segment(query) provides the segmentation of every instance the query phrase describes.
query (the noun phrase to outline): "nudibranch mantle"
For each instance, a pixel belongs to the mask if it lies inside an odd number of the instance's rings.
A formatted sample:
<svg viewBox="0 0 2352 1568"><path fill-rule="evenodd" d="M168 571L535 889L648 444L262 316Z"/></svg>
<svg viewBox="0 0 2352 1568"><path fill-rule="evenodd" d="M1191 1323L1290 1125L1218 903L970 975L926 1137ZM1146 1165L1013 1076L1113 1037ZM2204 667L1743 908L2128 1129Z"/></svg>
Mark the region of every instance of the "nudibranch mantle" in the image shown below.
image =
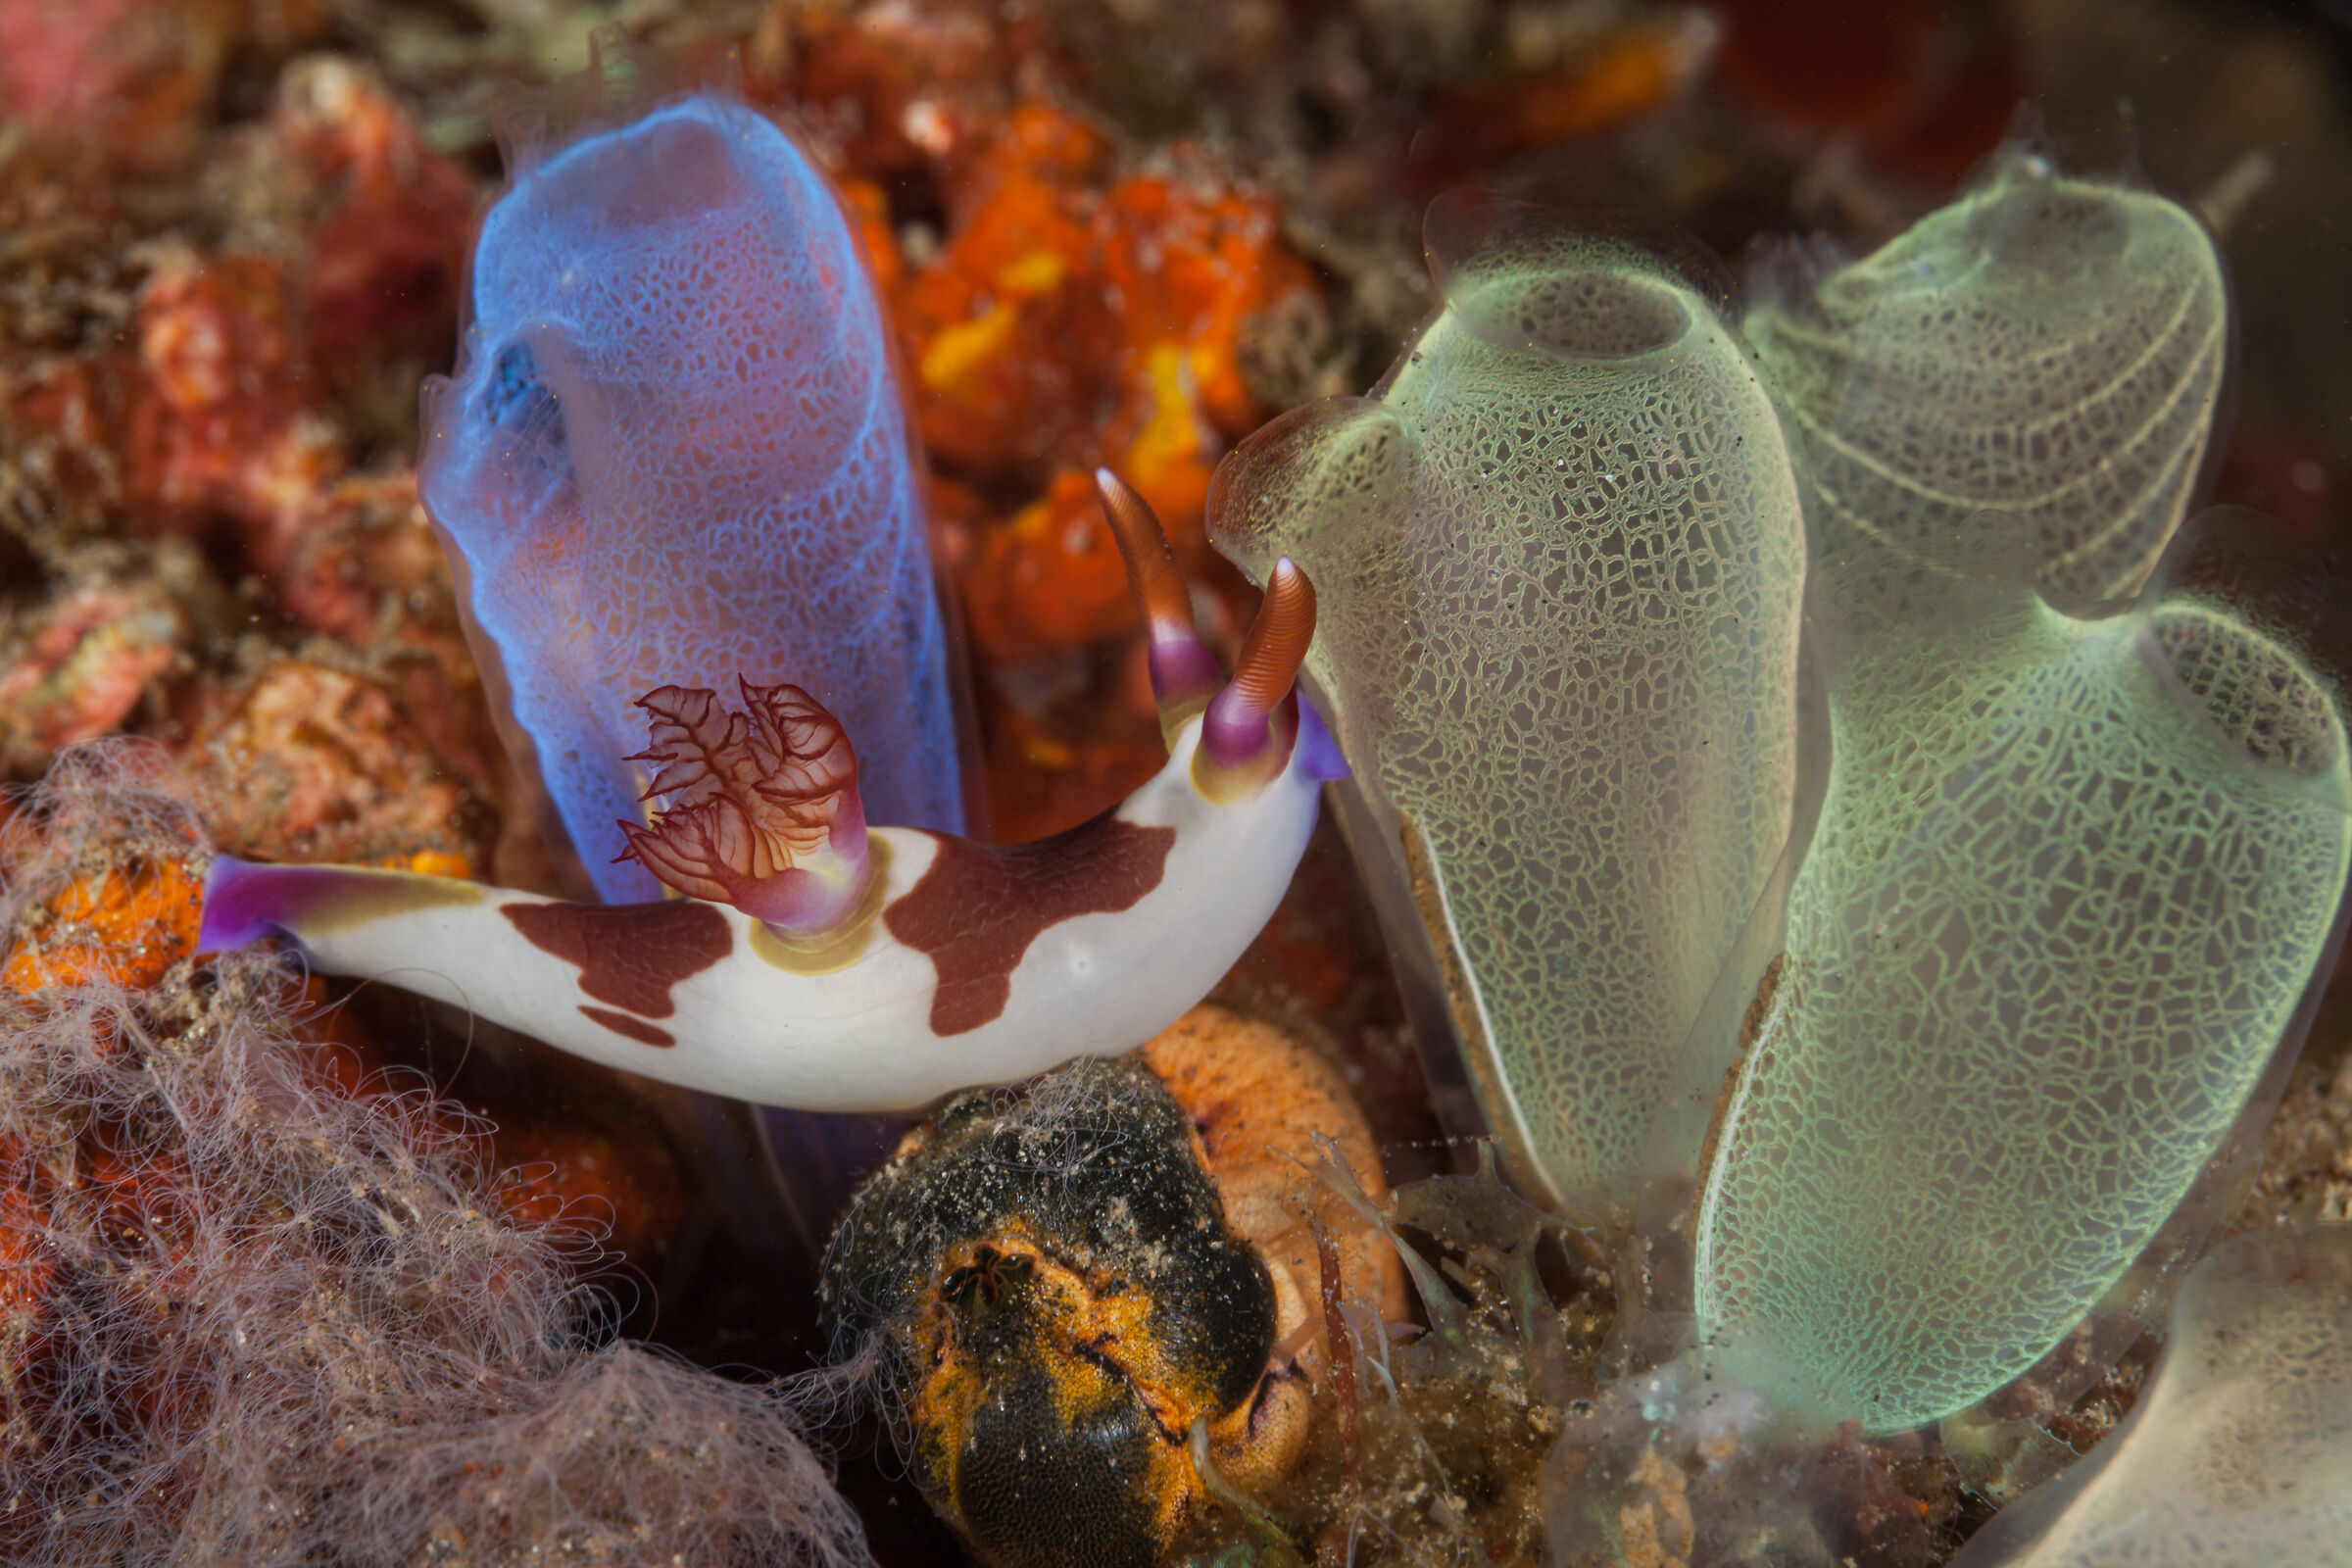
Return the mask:
<svg viewBox="0 0 2352 1568"><path fill-rule="evenodd" d="M282 931L320 972L378 976L611 1066L751 1102L828 1111L912 1112L954 1091L1028 1077L1084 1054L1113 1054L1143 1044L1200 1000L1272 915L1314 822L1321 783L1335 756L1310 706L1298 705L1299 740L1277 779L1247 801L1216 803L1193 779L1200 721L1189 722L1162 771L1113 811L1040 844L999 849L914 829L868 829L880 899L807 962L764 923L726 906L691 900L587 906L441 877L356 867L261 865L220 856L210 878L201 947L214 952Z"/></svg>
<svg viewBox="0 0 2352 1568"><path fill-rule="evenodd" d="M1157 1034L1208 992L1272 915L1315 823L1321 784L1346 768L1318 714L1291 687L1313 623L1313 591L1286 561L1275 573L1234 679L1203 707L1193 690L1162 691L1163 712L1196 710L1172 724L1168 763L1114 810L1030 846L995 847L914 828L864 828L865 889L829 926L792 935L734 906L691 897L627 905L581 905L442 877L350 866L277 866L215 858L198 949L216 952L282 932L320 972L382 978L596 1061L706 1092L812 1111L907 1112L957 1091L1025 1078L1084 1055L1122 1054ZM1149 513L1106 476L1132 562L1135 529L1153 535L1157 553L1137 566L1139 582L1174 572Z"/></svg>

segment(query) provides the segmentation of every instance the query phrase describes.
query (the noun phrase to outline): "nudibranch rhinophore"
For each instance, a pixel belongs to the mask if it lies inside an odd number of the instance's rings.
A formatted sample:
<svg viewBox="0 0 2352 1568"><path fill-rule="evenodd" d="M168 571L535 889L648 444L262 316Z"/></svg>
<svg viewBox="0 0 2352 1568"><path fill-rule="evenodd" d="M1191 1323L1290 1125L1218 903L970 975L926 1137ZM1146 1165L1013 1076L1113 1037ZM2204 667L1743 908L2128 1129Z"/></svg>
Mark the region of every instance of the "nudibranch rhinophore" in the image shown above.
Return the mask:
<svg viewBox="0 0 2352 1568"><path fill-rule="evenodd" d="M220 856L209 878L199 951L219 951L283 932L321 972L378 977L595 1060L694 1089L806 1110L910 1111L962 1089L1022 1079L1079 1056L1136 1048L1200 999L1257 934L1286 888L1315 820L1322 781L1346 774L1336 746L1293 685L1315 623L1313 587L1287 559L1275 567L1229 682L1191 629L1188 595L1156 521L1139 498L1105 471L1104 498L1152 629L1153 681L1169 742L1169 762L1115 809L1029 846L991 847L941 832L866 825L845 728L803 690L742 684L747 712L728 712L712 692L664 686L640 700L653 724L651 796L663 807L647 825L622 822L629 856L683 898L591 906L442 877L360 867L261 865Z"/></svg>
<svg viewBox="0 0 2352 1568"><path fill-rule="evenodd" d="M449 550L472 653L494 690L506 747L548 798L550 823L607 902L661 896L647 867L598 855L615 817L641 818L635 696L662 684L720 689L737 677L800 685L858 738L865 804L880 820L956 832L964 824L948 646L890 335L854 232L826 180L785 132L745 105L703 92L579 138L544 157L522 149L509 189L486 215L471 262L470 319L456 375L425 383L419 495Z"/></svg>

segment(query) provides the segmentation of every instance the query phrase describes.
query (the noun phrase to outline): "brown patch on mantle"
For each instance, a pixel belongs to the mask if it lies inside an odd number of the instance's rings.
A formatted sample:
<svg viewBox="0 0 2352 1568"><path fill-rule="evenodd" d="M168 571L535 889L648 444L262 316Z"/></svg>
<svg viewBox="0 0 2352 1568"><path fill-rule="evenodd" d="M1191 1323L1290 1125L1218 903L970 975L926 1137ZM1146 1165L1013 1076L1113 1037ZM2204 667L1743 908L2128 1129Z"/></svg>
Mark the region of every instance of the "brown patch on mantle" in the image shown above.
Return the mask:
<svg viewBox="0 0 2352 1568"><path fill-rule="evenodd" d="M579 988L587 996L642 1017L661 1018L674 1013L671 987L729 956L735 942L727 920L711 906L691 899L658 903L603 906L557 903L501 905L502 912L533 946L580 968Z"/></svg>
<svg viewBox="0 0 2352 1568"><path fill-rule="evenodd" d="M1128 910L1159 885L1177 831L1172 827L1141 827L1105 813L1059 835L1018 847L982 846L960 838L933 835L939 851L917 884L884 910L883 921L893 938L932 958L938 978L929 1019L933 1034L945 1037L981 1027L1001 1015L1009 1000L1010 978L1035 939L1054 925L1078 916Z"/></svg>

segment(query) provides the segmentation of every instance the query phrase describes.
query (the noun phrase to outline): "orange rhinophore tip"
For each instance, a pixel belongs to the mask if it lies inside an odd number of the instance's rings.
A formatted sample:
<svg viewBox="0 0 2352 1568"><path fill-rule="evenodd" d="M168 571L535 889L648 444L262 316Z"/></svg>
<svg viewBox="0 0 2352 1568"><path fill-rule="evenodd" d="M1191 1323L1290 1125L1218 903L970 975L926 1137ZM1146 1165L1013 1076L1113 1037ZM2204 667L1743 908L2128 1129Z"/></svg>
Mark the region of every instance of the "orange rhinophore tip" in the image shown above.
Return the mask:
<svg viewBox="0 0 2352 1568"><path fill-rule="evenodd" d="M1222 671L1195 631L1191 592L1156 516L1141 496L1108 468L1098 468L1094 474L1107 519L1125 560L1131 591L1146 617L1149 630L1149 668L1165 734L1170 735L1204 705L1222 682Z"/></svg>
<svg viewBox="0 0 2352 1568"><path fill-rule="evenodd" d="M1131 591L1156 635L1193 635L1192 596L1159 521L1140 494L1107 467L1098 467L1094 474L1107 519L1124 556Z"/></svg>
<svg viewBox="0 0 2352 1568"><path fill-rule="evenodd" d="M1270 739L1270 716L1291 693L1313 634L1316 619L1314 587L1301 569L1287 556L1280 559L1268 578L1262 604L1246 636L1233 679L1211 701L1204 724L1203 745L1217 765L1230 768L1246 765L1260 755Z"/></svg>
<svg viewBox="0 0 2352 1568"><path fill-rule="evenodd" d="M1261 712L1270 711L1291 690L1312 638L1316 617L1316 594L1307 576L1287 556L1280 559L1268 580L1260 610L1248 630L1230 688L1236 700Z"/></svg>

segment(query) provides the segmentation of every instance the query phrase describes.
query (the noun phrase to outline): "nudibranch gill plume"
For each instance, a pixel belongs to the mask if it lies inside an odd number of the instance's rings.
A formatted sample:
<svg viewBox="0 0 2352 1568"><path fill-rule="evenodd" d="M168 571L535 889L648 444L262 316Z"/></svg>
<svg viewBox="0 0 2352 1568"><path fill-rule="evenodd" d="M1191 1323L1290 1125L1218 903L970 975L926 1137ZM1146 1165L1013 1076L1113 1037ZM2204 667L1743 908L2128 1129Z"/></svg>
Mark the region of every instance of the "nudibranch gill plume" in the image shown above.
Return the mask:
<svg viewBox="0 0 2352 1568"><path fill-rule="evenodd" d="M579 138L545 157L518 152L512 187L487 213L471 263L470 321L457 374L426 382L419 493L451 555L474 657L494 689L507 749L547 795L549 828L605 901L657 898L662 883L643 866L595 854L616 816L636 817L647 777L631 754L642 729L631 699L662 684L718 689L738 676L801 686L858 737L865 804L883 820L955 831L964 826L948 650L890 336L852 228L823 177L782 130L742 104L703 92Z"/></svg>
<svg viewBox="0 0 2352 1568"><path fill-rule="evenodd" d="M1104 500L1152 630L1152 673L1171 753L1163 769L1113 810L1047 841L1003 849L929 830L867 826L845 726L802 689L740 684L748 711L731 713L710 690L662 687L640 701L652 720L653 822L618 824L630 858L683 898L625 905L581 905L442 877L358 867L263 865L219 856L211 871L199 950L219 951L283 932L321 972L380 977L596 1060L690 1088L811 1111L912 1111L959 1089L1022 1079L1081 1055L1117 1054L1142 1044L1207 993L1270 916L1313 829L1321 784L1346 768L1319 718L1292 688L1315 622L1313 587L1288 560L1277 563L1229 682L1192 632L1186 589L1155 519L1130 489L1103 472Z"/></svg>

